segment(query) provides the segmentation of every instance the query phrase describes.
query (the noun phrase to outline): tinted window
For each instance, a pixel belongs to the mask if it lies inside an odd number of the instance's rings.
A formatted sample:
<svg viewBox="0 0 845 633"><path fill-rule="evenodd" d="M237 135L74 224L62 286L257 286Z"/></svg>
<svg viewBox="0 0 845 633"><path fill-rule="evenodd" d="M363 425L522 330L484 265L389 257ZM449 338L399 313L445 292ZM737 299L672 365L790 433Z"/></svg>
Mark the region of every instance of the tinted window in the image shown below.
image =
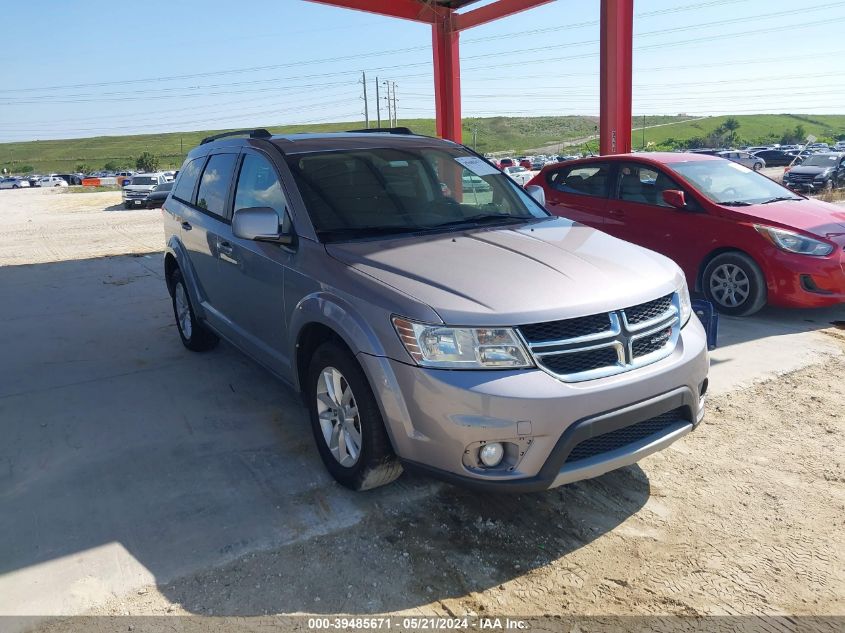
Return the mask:
<svg viewBox="0 0 845 633"><path fill-rule="evenodd" d="M268 160L258 155L246 154L240 172L237 185L234 208L239 209L254 207L269 207L274 209L279 216L281 224L285 221L286 217L285 211L286 205L283 193L275 171Z"/></svg>
<svg viewBox="0 0 845 633"><path fill-rule="evenodd" d="M223 217L227 214L225 209L228 195L229 187L237 158L237 154L220 154L211 156L202 175L197 196L197 206L215 215Z"/></svg>
<svg viewBox="0 0 845 633"><path fill-rule="evenodd" d="M202 164L205 157L191 160L185 163L180 171L178 180L173 192L174 197L188 203L192 202L192 197Z"/></svg>
<svg viewBox="0 0 845 633"><path fill-rule="evenodd" d="M609 165L605 163L593 163L584 165L580 165L555 171L549 174L548 181L553 188L566 193L600 197L608 197L608 183Z"/></svg>
<svg viewBox="0 0 845 633"><path fill-rule="evenodd" d="M623 200L645 204L668 207L670 206L662 198L662 191L680 188L676 183L663 173L651 167L631 163L623 165L619 172L618 183L618 197Z"/></svg>

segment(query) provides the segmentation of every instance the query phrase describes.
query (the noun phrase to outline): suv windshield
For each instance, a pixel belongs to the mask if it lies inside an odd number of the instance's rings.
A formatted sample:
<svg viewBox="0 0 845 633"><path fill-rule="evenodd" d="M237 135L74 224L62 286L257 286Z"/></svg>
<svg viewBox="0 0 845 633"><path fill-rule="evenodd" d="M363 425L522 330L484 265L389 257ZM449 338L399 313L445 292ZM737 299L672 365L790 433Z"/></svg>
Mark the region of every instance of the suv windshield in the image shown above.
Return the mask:
<svg viewBox="0 0 845 633"><path fill-rule="evenodd" d="M131 185L152 185L158 183L158 179L155 177L149 177L143 176L145 177L133 177L131 181Z"/></svg>
<svg viewBox="0 0 845 633"><path fill-rule="evenodd" d="M731 206L738 206L763 203L776 200L787 199L802 200L787 189L767 178L737 163L725 160L702 160L675 163L671 163L671 168L692 183L705 196L716 203Z"/></svg>
<svg viewBox="0 0 845 633"><path fill-rule="evenodd" d="M802 162L801 166L836 167L839 156L835 154L817 154L808 157Z"/></svg>
<svg viewBox="0 0 845 633"><path fill-rule="evenodd" d="M328 151L289 156L287 160L301 192L313 224L321 240L332 241L374 236L500 223L519 222L550 216L508 177L481 159L459 149L449 150L430 148L376 148L345 151Z"/></svg>

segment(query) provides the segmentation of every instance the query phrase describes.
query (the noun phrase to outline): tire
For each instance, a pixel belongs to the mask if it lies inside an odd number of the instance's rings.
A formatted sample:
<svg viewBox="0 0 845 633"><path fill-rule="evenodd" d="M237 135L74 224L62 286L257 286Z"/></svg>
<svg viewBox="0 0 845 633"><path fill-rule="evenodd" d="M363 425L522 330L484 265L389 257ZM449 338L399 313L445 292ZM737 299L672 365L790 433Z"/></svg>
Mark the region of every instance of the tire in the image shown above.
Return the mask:
<svg viewBox="0 0 845 633"><path fill-rule="evenodd" d="M824 184L822 191L826 193L832 192L834 188L834 184L833 179L828 179Z"/></svg>
<svg viewBox="0 0 845 633"><path fill-rule="evenodd" d="M754 171L759 171L763 167L762 163L758 162L755 162L752 167Z"/></svg>
<svg viewBox="0 0 845 633"><path fill-rule="evenodd" d="M346 348L333 341L327 341L318 347L310 360L307 372L305 390L312 429L319 454L326 468L339 484L356 491L375 488L390 483L402 473L402 468L393 451L377 402L367 379L357 360ZM336 416L346 407L345 422L339 421ZM336 385L340 385L341 397L332 397ZM335 373L340 375L335 382ZM354 410L357 414L348 414Z"/></svg>
<svg viewBox="0 0 845 633"><path fill-rule="evenodd" d="M128 210L132 208L132 204L128 202L124 202L124 208Z"/></svg>
<svg viewBox="0 0 845 633"><path fill-rule="evenodd" d="M705 296L721 313L734 316L748 316L757 312L765 306L767 299L767 291L765 279L761 270L752 258L741 252L722 253L708 263L702 276L702 286Z"/></svg>
<svg viewBox="0 0 845 633"><path fill-rule="evenodd" d="M196 317L191 303L190 296L180 270L176 269L171 275L172 303L177 329L184 346L191 351L202 352L210 350L217 346L219 339L216 334L207 329Z"/></svg>

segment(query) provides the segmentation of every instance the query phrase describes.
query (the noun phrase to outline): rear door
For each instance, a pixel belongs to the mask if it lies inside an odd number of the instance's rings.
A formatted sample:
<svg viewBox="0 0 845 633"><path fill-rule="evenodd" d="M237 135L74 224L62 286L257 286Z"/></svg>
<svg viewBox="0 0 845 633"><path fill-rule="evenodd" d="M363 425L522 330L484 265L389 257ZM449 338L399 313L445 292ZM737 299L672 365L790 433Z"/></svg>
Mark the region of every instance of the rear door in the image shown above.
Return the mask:
<svg viewBox="0 0 845 633"><path fill-rule="evenodd" d="M241 239L232 235L231 226L226 226L224 232L219 235L217 245L220 287L219 308L228 318L232 338L255 358L279 374L288 376L290 363L287 353L287 327L284 306L284 289L285 269L291 265L295 252L293 248L275 243ZM271 160L263 152L246 148L239 159L231 210L254 207L269 207L275 210L279 218L279 226L287 232L291 230L287 201L281 185L279 176Z"/></svg>
<svg viewBox="0 0 845 633"><path fill-rule="evenodd" d="M217 153L210 155L203 167L195 196L190 202L185 200L178 183L173 195L182 202L180 213L181 238L197 278L199 299L208 321L223 334L228 336L231 331L230 319L221 309L224 287L220 280L218 268L218 245L221 235L225 236L230 230L230 221L227 215L230 197L230 188L239 154L235 153Z"/></svg>
<svg viewBox="0 0 845 633"><path fill-rule="evenodd" d="M542 174L545 180L546 202L547 209L556 215L568 218L598 228L603 227L611 177L611 165L609 161L596 161L552 168Z"/></svg>

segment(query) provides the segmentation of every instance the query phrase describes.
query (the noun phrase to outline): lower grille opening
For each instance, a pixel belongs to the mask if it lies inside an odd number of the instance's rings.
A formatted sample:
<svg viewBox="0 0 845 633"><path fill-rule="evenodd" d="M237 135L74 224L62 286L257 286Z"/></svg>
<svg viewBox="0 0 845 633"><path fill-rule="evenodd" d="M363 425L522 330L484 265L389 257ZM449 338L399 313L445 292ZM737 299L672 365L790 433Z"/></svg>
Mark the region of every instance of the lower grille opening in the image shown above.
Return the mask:
<svg viewBox="0 0 845 633"><path fill-rule="evenodd" d="M565 462L570 463L589 458L621 448L639 441L651 435L659 432L680 421L688 421L684 406L673 410L650 419L587 439L577 444L571 451Z"/></svg>

